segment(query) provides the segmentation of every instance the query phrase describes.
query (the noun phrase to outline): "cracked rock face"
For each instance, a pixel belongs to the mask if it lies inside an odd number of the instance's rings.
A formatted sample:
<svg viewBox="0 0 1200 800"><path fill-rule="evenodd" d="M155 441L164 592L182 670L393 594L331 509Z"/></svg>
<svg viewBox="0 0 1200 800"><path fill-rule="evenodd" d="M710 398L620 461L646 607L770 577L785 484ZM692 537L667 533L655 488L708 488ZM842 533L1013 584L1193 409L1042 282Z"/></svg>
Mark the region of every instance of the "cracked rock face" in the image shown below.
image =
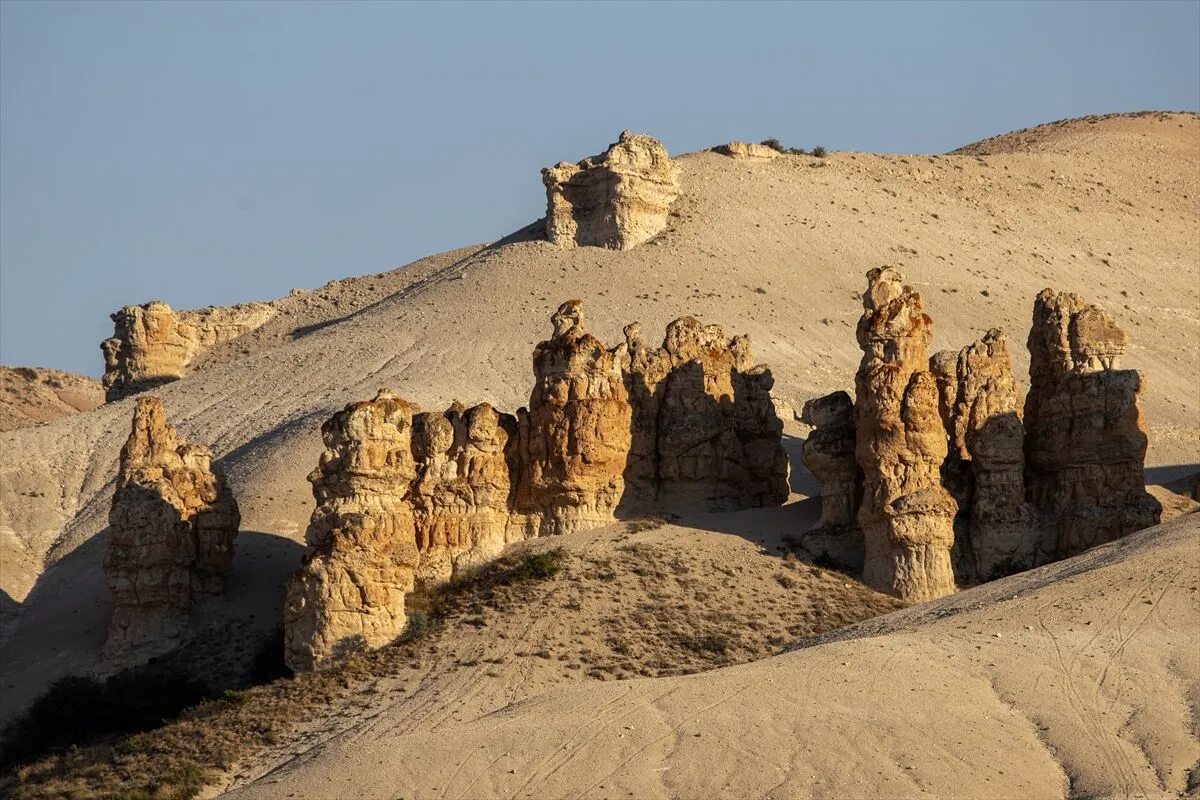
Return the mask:
<svg viewBox="0 0 1200 800"><path fill-rule="evenodd" d="M1128 340L1111 315L1077 295L1045 289L1035 299L1032 328L1029 337L1031 385L1025 408L1031 495L1039 510L1056 521L1056 556L1064 558L1159 522L1161 507L1145 490L1143 469L1148 437L1139 400L1144 390L1143 376L1135 370L1120 370L1119 362Z"/></svg>
<svg viewBox="0 0 1200 800"><path fill-rule="evenodd" d="M632 411L622 369L623 357L619 349L611 350L585 330L581 301L565 302L552 317L553 337L537 346L533 355L534 383L528 411L520 411L522 474L518 504L536 518L539 535L567 533L612 522L625 488L625 471L630 457Z"/></svg>
<svg viewBox="0 0 1200 800"><path fill-rule="evenodd" d="M671 323L662 349L646 349L630 325L626 342L611 350L585 330L581 302L568 300L552 317L554 336L536 347L530 406L513 417L484 404L467 410L457 403L444 413L421 413L417 407L384 390L373 401L350 404L322 426L325 451L310 478L317 503L307 534L308 551L302 569L289 580L285 616L286 661L297 672L317 668L343 655L387 644L402 633L406 622L404 597L418 587L445 581L461 569L493 559L506 544L534 536L568 533L611 523L622 512L636 513L663 507L721 509L782 503L788 496L786 455L781 442L782 424L775 414L769 370L751 365L747 338L726 339L720 329L687 318Z"/></svg>
<svg viewBox="0 0 1200 800"><path fill-rule="evenodd" d="M224 579L232 567L233 547L240 522L238 506L220 471L211 466L212 454L206 447L185 442L167 422L161 401L154 397L142 397L136 403L131 434L121 452L120 470L109 516L110 540L103 567L116 602L104 650L106 665L114 669L130 666L173 649L185 641L191 608L206 597L222 593Z"/></svg>
<svg viewBox="0 0 1200 800"><path fill-rule="evenodd" d="M642 342L637 324L626 327L627 379L634 404L634 436L628 492L629 508L648 502L656 507L714 511L782 504L788 497L788 462L781 440L783 427L770 394L774 379L767 367L753 365L749 336L727 337L719 325L706 325L686 316L669 324L661 348L651 349Z"/></svg>
<svg viewBox="0 0 1200 800"><path fill-rule="evenodd" d="M1024 427L1022 423L1022 390L1014 377L1006 335L993 328L981 339L957 352L943 351L930 360L941 390L941 408L949 436L949 453L943 468L944 481L963 511L968 512L969 534L965 545L970 579L986 581L1036 566L1038 553L1035 515L1025 502L1024 461Z"/></svg>
<svg viewBox="0 0 1200 800"><path fill-rule="evenodd" d="M858 517L865 538L864 583L914 603L950 594L956 589L950 555L954 540L953 520L958 506L941 482L940 469L948 451L946 432L939 410L939 391L936 377L926 369L933 322L924 312L920 297L893 267L871 269L856 337L864 354L856 379L856 457L864 477L864 494Z"/></svg>
<svg viewBox="0 0 1200 800"><path fill-rule="evenodd" d="M226 307L216 307L194 311L174 312L168 304L157 300L140 306L127 306L111 316L114 323L114 336L101 343L105 361L105 372L102 381L107 401L114 401L177 380L185 375L189 364L202 352L219 343L233 339L261 326L276 314L272 306L257 303Z"/></svg>
<svg viewBox="0 0 1200 800"><path fill-rule="evenodd" d="M842 530L855 526L861 494L861 474L855 456L855 415L853 401L846 392L840 391L805 402L800 420L814 428L803 446L802 457L805 466L821 486L821 516L816 528L826 530Z"/></svg>
<svg viewBox="0 0 1200 800"><path fill-rule="evenodd" d="M373 401L350 404L321 427L325 448L316 470L309 475L317 505L306 533L307 551L301 570L289 578L285 606L285 661L295 671L308 671L338 657L389 643L402 632L406 622L404 597L414 589L419 557L413 508L409 495L418 470L412 451L413 417L418 408L383 390Z"/></svg>
<svg viewBox="0 0 1200 800"><path fill-rule="evenodd" d="M605 152L576 163L562 162L541 172L547 193L546 238L559 247L593 246L621 250L630 249L660 233L666 226L669 209L679 193L679 168L671 160L665 148L654 138L625 131Z"/></svg>

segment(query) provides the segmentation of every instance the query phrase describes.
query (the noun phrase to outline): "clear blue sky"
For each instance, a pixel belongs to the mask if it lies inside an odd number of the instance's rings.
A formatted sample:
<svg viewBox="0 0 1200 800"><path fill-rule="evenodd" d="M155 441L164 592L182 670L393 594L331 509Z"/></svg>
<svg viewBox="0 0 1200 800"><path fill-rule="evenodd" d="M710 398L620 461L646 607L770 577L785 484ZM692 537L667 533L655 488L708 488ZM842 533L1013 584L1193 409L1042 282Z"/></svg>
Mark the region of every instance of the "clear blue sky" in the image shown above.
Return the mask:
<svg viewBox="0 0 1200 800"><path fill-rule="evenodd" d="M787 145L881 152L940 152L1004 131L1091 113L1200 109L1200 2L720 4L384 3L65 2L0 0L0 362L101 374L100 340L112 332L108 314L125 304L159 298L180 309L271 298L337 278L387 270L431 253L502 236L544 214L540 167L600 151L625 127L660 137L673 154L732 140L778 137Z"/></svg>

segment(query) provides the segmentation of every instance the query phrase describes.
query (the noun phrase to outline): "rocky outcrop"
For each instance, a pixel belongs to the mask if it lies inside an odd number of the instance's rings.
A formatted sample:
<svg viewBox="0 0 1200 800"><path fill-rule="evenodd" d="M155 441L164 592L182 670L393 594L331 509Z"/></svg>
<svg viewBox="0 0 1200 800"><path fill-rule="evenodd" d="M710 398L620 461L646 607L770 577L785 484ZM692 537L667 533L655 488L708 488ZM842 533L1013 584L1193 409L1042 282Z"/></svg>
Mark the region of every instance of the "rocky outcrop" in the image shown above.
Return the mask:
<svg viewBox="0 0 1200 800"><path fill-rule="evenodd" d="M733 141L713 148L716 153L740 160L769 160L777 158L781 155L780 151L767 145L737 141Z"/></svg>
<svg viewBox="0 0 1200 800"><path fill-rule="evenodd" d="M660 233L666 226L669 208L679 194L679 171L660 142L646 135L638 135L625 131L606 152L576 163L562 162L541 172L547 192L546 232L548 240L561 247L594 246L620 250L630 249Z"/></svg>
<svg viewBox="0 0 1200 800"><path fill-rule="evenodd" d="M801 421L813 428L803 447L802 456L804 465L821 486L821 516L816 528L834 531L855 527L862 489L861 473L855 457L856 438L853 400L845 391L839 391L806 401L801 414Z"/></svg>
<svg viewBox="0 0 1200 800"><path fill-rule="evenodd" d="M412 449L413 416L419 409L390 393L381 392L373 401L350 404L321 427L325 448L316 470L309 475L317 505L306 533L307 552L301 570L288 580L285 607L285 662L295 671L311 670L333 658L386 644L402 632L406 622L404 597L413 590L420 559L410 493L418 472Z"/></svg>
<svg viewBox="0 0 1200 800"><path fill-rule="evenodd" d="M1022 422L1022 391L1014 376L1006 336L994 328L981 339L957 352L943 350L929 361L941 392L941 411L949 436L949 452L943 467L943 481L966 516L969 533L964 543L969 579L985 581L1030 568L1036 565L1038 552L1035 517L1025 501L1024 464L1024 428Z"/></svg>
<svg viewBox="0 0 1200 800"><path fill-rule="evenodd" d="M864 355L856 377L856 457L864 477L864 494L858 517L863 532L865 552L863 579L867 584L915 603L938 597L956 590L950 554L954 541L953 520L957 506L941 482L940 470L948 452L946 432L939 411L939 391L935 376L926 369L933 322L924 312L920 297L894 268L871 269L863 301L865 310L857 326L857 338Z"/></svg>
<svg viewBox="0 0 1200 800"><path fill-rule="evenodd" d="M316 668L344 654L385 644L401 634L406 622L404 597L416 588L445 581L462 568L493 559L506 544L534 536L568 533L613 522L620 513L670 507L719 509L783 503L788 494L787 465L770 391L772 382L768 369L752 366L746 337L726 339L721 329L687 318L671 323L662 349L645 348L632 325L626 330L627 342L610 349L586 331L581 302L568 300L552 317L554 336L536 346L533 361L535 381L528 408L511 417L483 404L467 410L457 403L444 413L420 413L417 407L383 390L373 401L350 404L322 427L325 451L310 478L317 503L307 534L308 551L303 567L289 581L285 615L286 662L298 672Z"/></svg>
<svg viewBox="0 0 1200 800"><path fill-rule="evenodd" d="M422 413L413 417L413 454L418 468L411 495L420 563L416 576L418 585L446 581L460 570L491 560L509 543L534 534L526 518L515 510L515 479L519 472L518 422L514 416L498 412L486 403L467 409L456 403L444 413Z"/></svg>
<svg viewBox="0 0 1200 800"><path fill-rule="evenodd" d="M528 411L520 411L522 474L518 504L535 516L541 535L565 533L611 522L624 491L624 475L630 457L632 412L623 372L623 356L619 349L611 350L585 330L581 302L575 299L562 304L552 317L553 337L537 345L533 356L534 382Z"/></svg>
<svg viewBox="0 0 1200 800"><path fill-rule="evenodd" d="M104 567L115 603L103 656L111 668L128 666L176 648L186 637L191 608L206 597L220 594L233 562L234 542L240 522L237 504L207 448L183 441L167 422L161 401L150 396L139 398L135 408L131 435L121 451L120 468L109 517L110 537Z"/></svg>
<svg viewBox="0 0 1200 800"><path fill-rule="evenodd" d="M105 372L102 382L109 402L177 380L185 375L188 366L199 354L217 344L231 340L261 326L276 314L269 304L256 303L191 311L175 312L165 302L153 301L140 306L127 306L111 316L114 323L114 336L101 343L105 361Z"/></svg>
<svg viewBox="0 0 1200 800"><path fill-rule="evenodd" d="M771 392L774 382L769 368L753 364L749 336L727 338L722 328L686 316L669 324L661 348L653 349L643 344L637 324L625 327L626 379L633 402L633 436L629 475L629 508L648 502L656 507L714 511L782 504L788 497L788 463L781 439L783 424L776 414Z"/></svg>
<svg viewBox="0 0 1200 800"><path fill-rule="evenodd" d="M0 366L0 433L51 421L95 408L104 403L104 393L99 381L84 376L58 370L38 368Z"/></svg>
<svg viewBox="0 0 1200 800"><path fill-rule="evenodd" d="M1127 337L1111 315L1077 295L1045 289L1035 299L1032 328L1029 337L1031 387L1025 406L1031 497L1038 508L1056 523L1056 556L1067 557L1159 522L1160 505L1144 488L1144 466L1148 438L1139 401L1145 385L1139 371L1119 369L1119 359L1127 347Z"/></svg>

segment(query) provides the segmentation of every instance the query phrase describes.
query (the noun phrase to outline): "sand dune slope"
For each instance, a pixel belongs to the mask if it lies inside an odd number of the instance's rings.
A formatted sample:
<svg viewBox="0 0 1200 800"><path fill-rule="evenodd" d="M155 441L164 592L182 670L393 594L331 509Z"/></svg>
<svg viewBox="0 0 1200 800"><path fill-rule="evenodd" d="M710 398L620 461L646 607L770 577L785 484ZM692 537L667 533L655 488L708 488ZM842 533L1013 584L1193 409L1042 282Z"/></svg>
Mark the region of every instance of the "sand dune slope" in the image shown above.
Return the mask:
<svg viewBox="0 0 1200 800"><path fill-rule="evenodd" d="M409 717L403 708L365 713L363 723L225 796L232 798L342 797L468 798L473 797L1134 797L1174 795L1196 787L1200 775L1200 558L1200 521L1192 516L1054 565L845 629L811 646L758 662L691 676L583 685L542 694L483 715L456 714L463 698L449 692L437 712Z"/></svg>

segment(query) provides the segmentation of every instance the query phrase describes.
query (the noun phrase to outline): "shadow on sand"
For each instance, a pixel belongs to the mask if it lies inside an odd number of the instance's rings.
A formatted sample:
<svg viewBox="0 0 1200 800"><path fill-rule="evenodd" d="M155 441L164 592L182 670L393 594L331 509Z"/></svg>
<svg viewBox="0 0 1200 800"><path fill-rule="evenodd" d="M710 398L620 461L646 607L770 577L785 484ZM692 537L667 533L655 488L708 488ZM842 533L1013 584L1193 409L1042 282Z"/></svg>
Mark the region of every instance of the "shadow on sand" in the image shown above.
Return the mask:
<svg viewBox="0 0 1200 800"><path fill-rule="evenodd" d="M113 602L102 565L110 534L104 529L46 570L39 578L26 600L18 606L9 637L0 645L0 727L9 721L53 682L68 675L88 675L98 670ZM225 633L230 652L237 657L251 653L264 636L271 635L282 622L285 577L299 567L304 550L300 543L276 534L242 530L237 538L233 571L227 579L224 596L207 601L193 610L192 627L194 633L219 626Z"/></svg>

